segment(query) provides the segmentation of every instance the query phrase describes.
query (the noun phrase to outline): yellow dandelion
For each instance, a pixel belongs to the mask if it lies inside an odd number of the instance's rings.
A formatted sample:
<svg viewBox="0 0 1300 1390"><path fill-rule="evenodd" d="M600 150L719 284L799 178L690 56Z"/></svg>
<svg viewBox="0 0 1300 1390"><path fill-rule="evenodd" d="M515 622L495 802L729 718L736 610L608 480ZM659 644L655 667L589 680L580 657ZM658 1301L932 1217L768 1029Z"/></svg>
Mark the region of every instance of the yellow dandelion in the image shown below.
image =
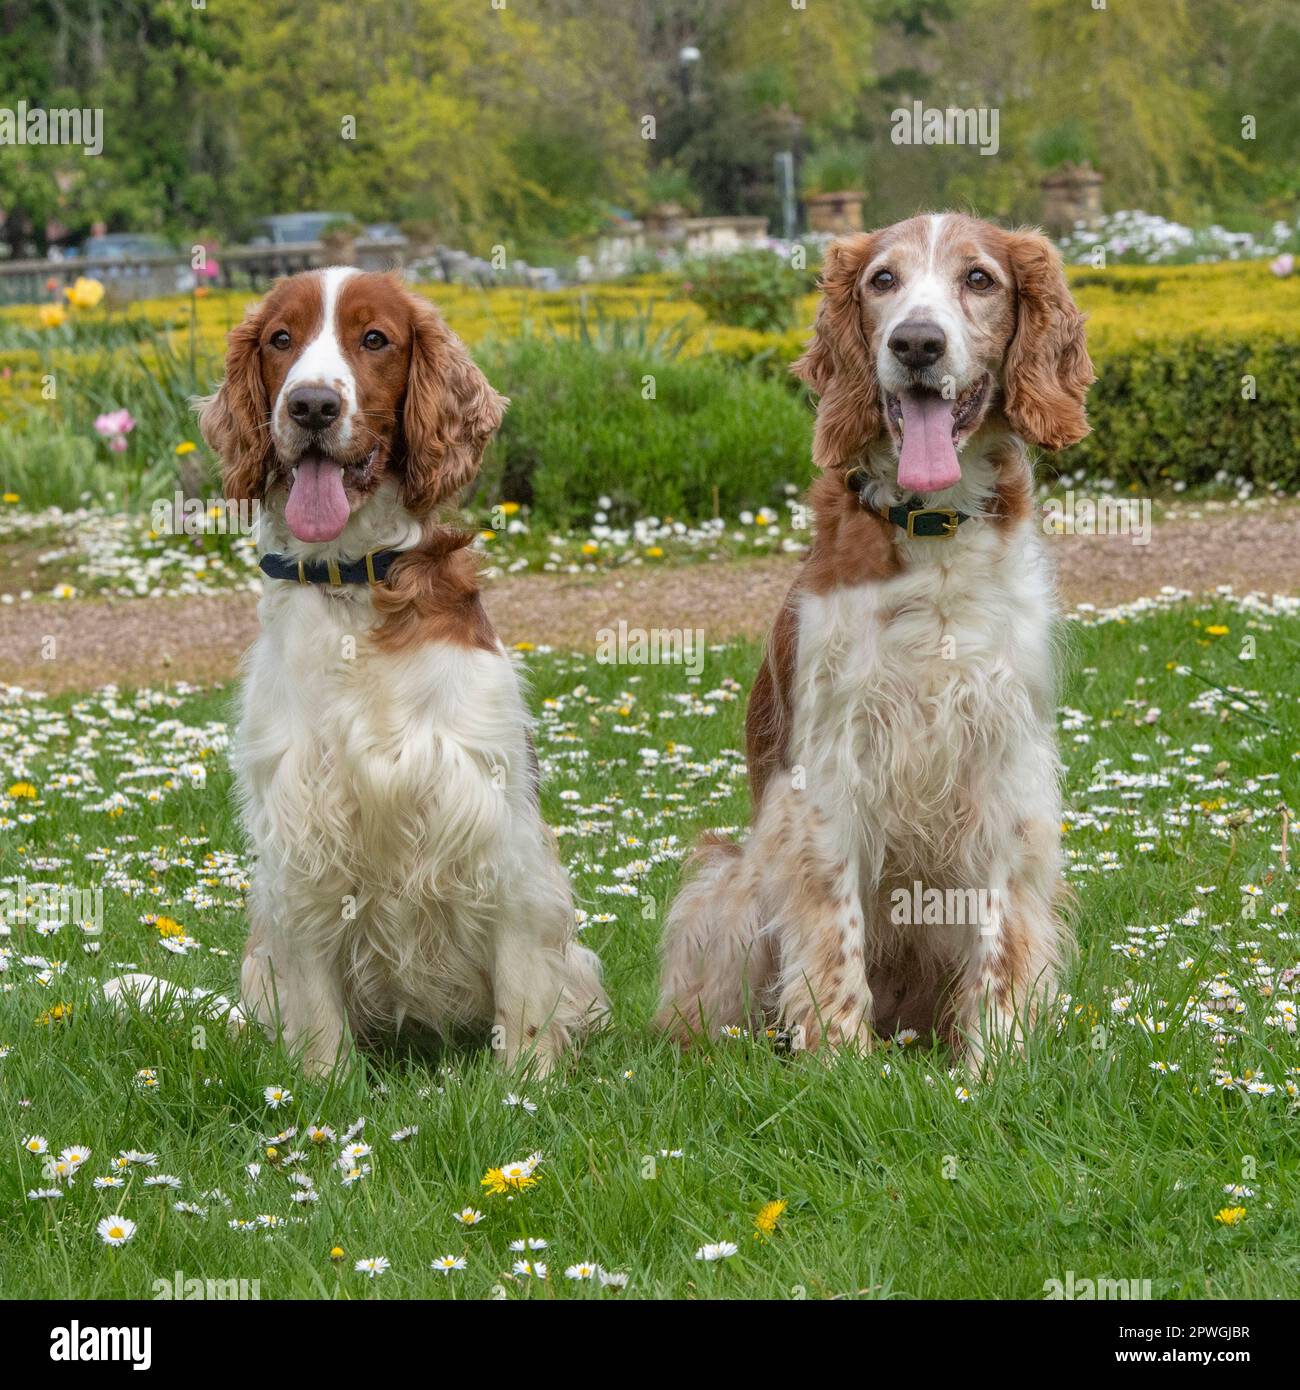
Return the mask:
<svg viewBox="0 0 1300 1390"><path fill-rule="evenodd" d="M521 504L511 501L499 503L499 509L503 515L510 516L519 512Z"/></svg>
<svg viewBox="0 0 1300 1390"><path fill-rule="evenodd" d="M1231 1208L1225 1207L1215 1214L1215 1221L1226 1226L1234 1226L1243 1220L1247 1213L1246 1208L1240 1206Z"/></svg>
<svg viewBox="0 0 1300 1390"><path fill-rule="evenodd" d="M495 1196L522 1191L537 1184L539 1179L532 1174L526 1164L512 1163L500 1168L490 1168L480 1184Z"/></svg>
<svg viewBox="0 0 1300 1390"><path fill-rule="evenodd" d="M22 781L9 785L8 794L11 798L20 799L34 799L38 796L37 788L30 782Z"/></svg>
<svg viewBox="0 0 1300 1390"><path fill-rule="evenodd" d="M1207 635L1216 636L1223 636L1228 634L1230 630L1228 626L1216 624L1208 626L1204 629Z"/></svg>
<svg viewBox="0 0 1300 1390"><path fill-rule="evenodd" d="M768 1239L775 1233L777 1224L789 1204L786 1200L772 1200L763 1205L754 1218L755 1232L755 1238Z"/></svg>
<svg viewBox="0 0 1300 1390"><path fill-rule="evenodd" d="M536 650L535 643L524 640L514 643L514 650L522 652L530 652Z"/></svg>
<svg viewBox="0 0 1300 1390"><path fill-rule="evenodd" d="M167 938L184 935L184 927L173 918L166 916L157 916L152 924L162 937Z"/></svg>
<svg viewBox="0 0 1300 1390"><path fill-rule="evenodd" d="M333 1262L337 1263L341 1261L345 1258L345 1252L343 1248L339 1246L334 1246L329 1253L329 1257Z"/></svg>
<svg viewBox="0 0 1300 1390"><path fill-rule="evenodd" d="M14 492L5 492L2 499L5 504L13 505L19 502L20 498L18 493Z"/></svg>
<svg viewBox="0 0 1300 1390"><path fill-rule="evenodd" d="M650 546L645 552L646 556L652 558L661 558L664 553L662 547L656 546Z"/></svg>
<svg viewBox="0 0 1300 1390"><path fill-rule="evenodd" d="M198 447L193 441L185 440L178 444L175 448L175 454L179 456L183 456L195 451Z"/></svg>

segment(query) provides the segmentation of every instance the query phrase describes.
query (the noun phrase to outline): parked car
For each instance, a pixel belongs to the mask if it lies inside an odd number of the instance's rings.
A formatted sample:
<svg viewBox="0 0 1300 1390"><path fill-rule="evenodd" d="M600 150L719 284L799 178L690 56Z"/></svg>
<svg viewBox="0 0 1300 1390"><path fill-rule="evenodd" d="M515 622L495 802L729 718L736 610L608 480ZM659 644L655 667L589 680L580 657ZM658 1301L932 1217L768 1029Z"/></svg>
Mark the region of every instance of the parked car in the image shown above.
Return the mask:
<svg viewBox="0 0 1300 1390"><path fill-rule="evenodd" d="M79 248L79 256L87 258L135 259L151 256L163 256L176 254L176 249L162 238L154 235L128 232L89 237Z"/></svg>
<svg viewBox="0 0 1300 1390"><path fill-rule="evenodd" d="M128 232L89 237L79 248L77 259L121 261L121 265L94 268L89 272L96 278L111 282L134 280L150 282L148 286L138 286L130 292L130 298L142 293L186 293L194 287L195 278L187 258L179 260L174 266L164 266L141 264L142 258L180 256L176 248L161 237L149 234Z"/></svg>
<svg viewBox="0 0 1300 1390"><path fill-rule="evenodd" d="M301 212L264 217L253 224L248 240L250 246L277 245L319 241L326 230L336 224L348 224L354 222L349 214L338 212Z"/></svg>

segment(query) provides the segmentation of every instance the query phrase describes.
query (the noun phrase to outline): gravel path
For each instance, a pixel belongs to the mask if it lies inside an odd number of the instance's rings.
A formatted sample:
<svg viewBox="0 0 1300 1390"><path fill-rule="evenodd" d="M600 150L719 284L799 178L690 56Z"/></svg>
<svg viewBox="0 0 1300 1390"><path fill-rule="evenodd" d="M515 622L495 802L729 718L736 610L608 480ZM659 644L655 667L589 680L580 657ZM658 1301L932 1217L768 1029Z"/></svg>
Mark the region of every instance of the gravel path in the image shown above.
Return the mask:
<svg viewBox="0 0 1300 1390"><path fill-rule="evenodd" d="M254 599L242 595L189 599L35 602L0 607L0 680L53 692L94 687L108 681L138 685L181 679L201 684L227 679L257 630ZM580 576L522 575L494 580L485 594L489 612L507 644L525 640L567 649L594 650L599 630L624 620L633 627L703 628L707 642L764 633L797 564L791 557L772 557ZM1159 523L1148 546L1135 546L1125 537L1054 537L1051 542L1065 603L1089 602L1103 606L1157 592L1164 584L1197 591L1228 583L1239 591L1293 592L1300 583L1300 508L1289 507Z"/></svg>

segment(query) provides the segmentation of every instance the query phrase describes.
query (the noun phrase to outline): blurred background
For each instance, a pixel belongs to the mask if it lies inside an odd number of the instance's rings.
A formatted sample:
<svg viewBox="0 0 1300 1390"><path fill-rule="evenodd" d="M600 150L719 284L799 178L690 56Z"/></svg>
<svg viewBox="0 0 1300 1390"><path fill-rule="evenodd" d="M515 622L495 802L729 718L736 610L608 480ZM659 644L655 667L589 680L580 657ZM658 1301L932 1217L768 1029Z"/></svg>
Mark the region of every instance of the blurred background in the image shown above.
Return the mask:
<svg viewBox="0 0 1300 1390"><path fill-rule="evenodd" d="M0 72L11 101L103 109L104 153L95 159L59 147L6 149L0 162L0 236L11 259L82 247L97 228L185 247L203 239L232 243L270 234L266 218L321 211L480 252L503 242L512 257L569 271L590 240L619 222L675 206L691 216L761 216L786 231L777 156L793 155L800 230L808 226L803 198L846 190L863 195L868 224L890 222L924 207L970 206L998 219L1040 221L1043 178L1068 163L1097 170L1105 211L1138 209L1202 231L1215 223L1259 235L1294 216L1300 156L1300 107L1295 100L1300 14L1292 0L1180 0L1093 8L1088 0L600 0L509 0L451 4L444 0L222 0L194 9L188 0L6 0L0 7ZM891 141L891 112L918 100L929 106L998 109L1001 140L996 158L954 146L900 147Z"/></svg>
<svg viewBox="0 0 1300 1390"><path fill-rule="evenodd" d="M274 276L328 263L397 268L441 309L513 404L464 505L491 575L571 575L805 550L797 499L810 477L811 401L787 370L809 336L820 256L831 237L937 207L1046 228L1063 250L1100 377L1090 396L1091 437L1042 466L1044 485L1278 504L1300 488L1300 275L1295 274L1300 180L1300 9L1291 1L906 0L498 0L61 0L0 0L0 401L0 605L168 597L249 597L258 587L251 537L221 516L218 467L198 436L189 400L219 380L226 332ZM183 529L156 510L180 497L213 523ZM80 143L41 143L41 129L79 133Z"/></svg>

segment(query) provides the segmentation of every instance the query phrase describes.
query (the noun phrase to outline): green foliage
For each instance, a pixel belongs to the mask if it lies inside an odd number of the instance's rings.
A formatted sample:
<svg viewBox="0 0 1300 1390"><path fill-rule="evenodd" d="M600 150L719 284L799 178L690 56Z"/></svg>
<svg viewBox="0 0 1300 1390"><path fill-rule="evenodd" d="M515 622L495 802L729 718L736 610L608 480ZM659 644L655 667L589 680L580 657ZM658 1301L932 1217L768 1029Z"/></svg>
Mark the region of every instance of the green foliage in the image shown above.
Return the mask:
<svg viewBox="0 0 1300 1390"><path fill-rule="evenodd" d="M624 523L651 514L697 519L712 515L714 486L722 513L779 502L784 484L808 479L811 416L802 400L785 386L713 359L673 359L647 352L603 351L589 343L524 338L481 354L494 384L512 399L501 430L490 449L475 500L527 502L552 525L588 520L599 496L611 498L610 518Z"/></svg>
<svg viewBox="0 0 1300 1390"><path fill-rule="evenodd" d="M91 436L73 434L48 417L33 415L25 421L0 423L0 492L16 494L24 510L34 511L55 506L71 511L85 505L117 506L123 501L124 472L120 464L107 458Z"/></svg>
<svg viewBox="0 0 1300 1390"><path fill-rule="evenodd" d="M178 479L177 445L199 438L191 400L210 391L221 374L221 362L198 338L139 319L124 317L66 324L60 329L38 333L9 324L0 344L37 349L40 375L56 382L57 393L52 400L26 404L6 428L2 473L27 504L79 505L84 496L135 506L144 498L168 494ZM97 416L126 407L135 421L125 454L112 454L94 431ZM196 467L204 468L203 456L195 453Z"/></svg>
<svg viewBox="0 0 1300 1390"><path fill-rule="evenodd" d="M793 324L798 299L812 288L815 279L808 271L797 271L772 252L757 250L727 256L698 259L684 264L682 287L685 294L702 308L713 322L765 332L782 331Z"/></svg>
<svg viewBox="0 0 1300 1390"><path fill-rule="evenodd" d="M1044 170L1053 170L1066 163L1079 164L1089 163L1095 159L1095 146L1086 129L1080 121L1073 118L1047 127L1038 133L1031 142L1031 152L1038 165Z"/></svg>
<svg viewBox="0 0 1300 1390"><path fill-rule="evenodd" d="M1294 0L1181 0L1095 9L1079 0L1019 0L1011 45L1003 0L846 0L801 8L743 0L529 0L528 5L452 4L439 0L232 0L196 9L181 0L65 0L8 7L0 32L0 77L14 101L103 110L103 154L55 146L7 147L0 161L1 238L16 252L43 249L48 226L85 234L96 221L191 240L203 235L231 239L267 213L335 207L358 219L421 223L435 237L483 254L499 243L531 258L577 250L603 223L611 206L639 209L666 199L696 211L777 215L772 156L787 149L801 155L808 190L859 184L870 167L873 221L886 222L924 207L964 205L1012 221L1038 218L1040 165L1088 156L1104 174L1107 206L1143 208L1191 222L1293 214L1300 164L1293 70L1299 31ZM999 156L943 147L894 146L889 113L914 100L999 110ZM685 69L678 55L688 37L701 56ZM641 120L655 113L655 139L642 139Z"/></svg>
<svg viewBox="0 0 1300 1390"><path fill-rule="evenodd" d="M824 144L817 149L803 162L801 174L802 187L805 195L865 189L868 153L866 145L860 141L847 140Z"/></svg>
<svg viewBox="0 0 1300 1390"><path fill-rule="evenodd" d="M1191 485L1212 484L1220 473L1262 487L1300 488L1300 404L1292 385L1300 376L1300 341L1280 336L1225 339L1209 336L1173 342L1139 344L1107 353L1097 360L1099 376L1089 395L1088 412L1094 433L1058 457L1059 468L1084 467L1091 474L1150 489L1180 481ZM1245 397L1247 377L1255 383L1256 400Z"/></svg>

